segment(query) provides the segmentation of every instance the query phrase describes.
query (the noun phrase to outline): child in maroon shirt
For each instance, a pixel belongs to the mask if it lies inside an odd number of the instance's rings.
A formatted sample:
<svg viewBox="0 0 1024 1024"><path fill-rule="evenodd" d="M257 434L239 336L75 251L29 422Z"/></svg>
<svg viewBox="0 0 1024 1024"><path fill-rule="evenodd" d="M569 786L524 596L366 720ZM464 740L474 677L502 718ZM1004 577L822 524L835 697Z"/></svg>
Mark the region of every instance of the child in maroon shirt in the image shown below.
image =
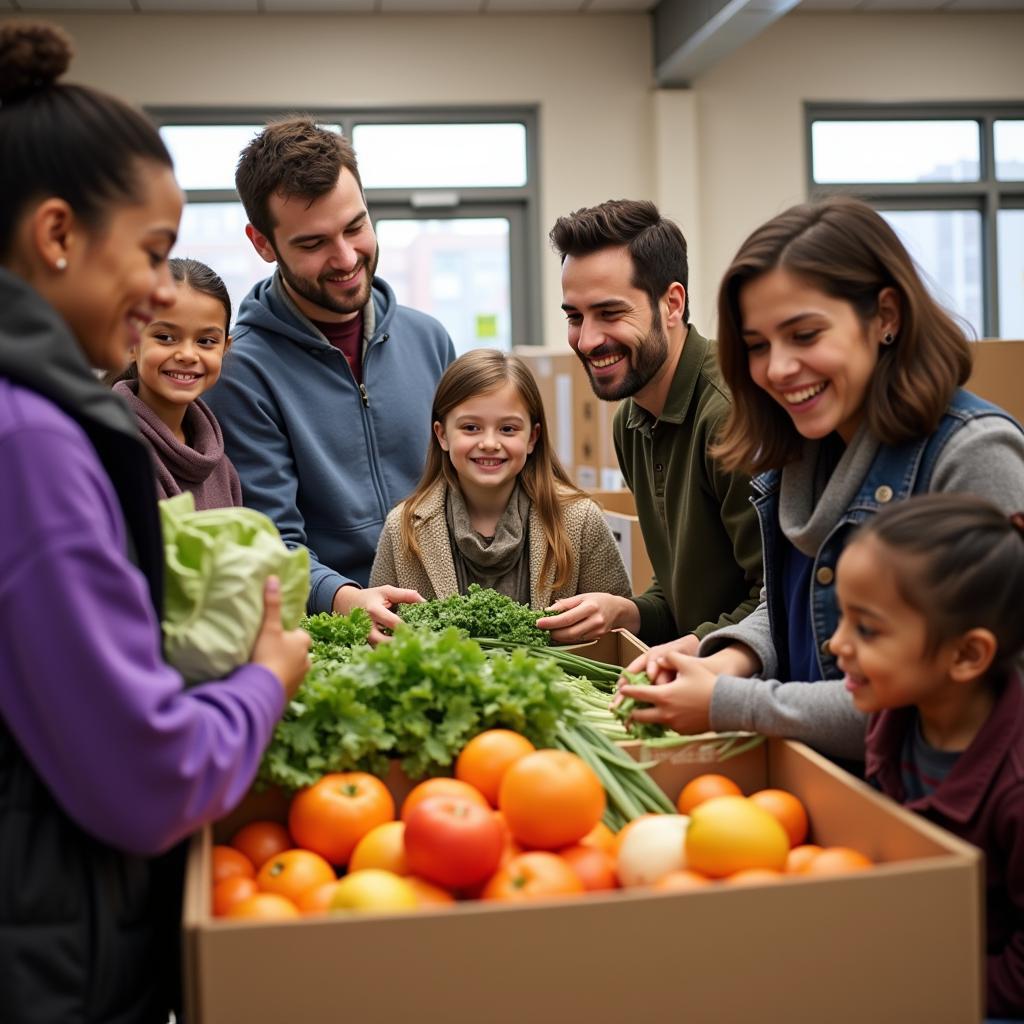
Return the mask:
<svg viewBox="0 0 1024 1024"><path fill-rule="evenodd" d="M908 499L870 518L846 547L837 566L837 595L842 618L830 642L857 708L872 714L867 739L867 778L886 794L982 849L986 858L987 1013L1004 1018L1024 1018L1024 688L1013 661L1024 648L1024 514L1008 517L983 500L967 495L937 494Z"/></svg>

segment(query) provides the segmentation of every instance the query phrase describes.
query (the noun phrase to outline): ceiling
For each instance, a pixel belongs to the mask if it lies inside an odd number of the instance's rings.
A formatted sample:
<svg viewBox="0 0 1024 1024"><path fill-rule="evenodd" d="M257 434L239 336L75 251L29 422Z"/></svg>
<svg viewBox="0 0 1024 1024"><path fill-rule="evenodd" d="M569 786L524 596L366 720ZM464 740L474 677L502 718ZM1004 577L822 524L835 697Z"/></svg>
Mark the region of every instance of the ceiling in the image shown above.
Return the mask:
<svg viewBox="0 0 1024 1024"><path fill-rule="evenodd" d="M564 13L598 14L654 11L660 0L0 0L0 10L41 11L90 13L135 12L139 13L186 12L195 14L232 12L243 13L441 14L464 13ZM1024 0L801 0L799 11L873 12L886 11L979 11L1024 10Z"/></svg>

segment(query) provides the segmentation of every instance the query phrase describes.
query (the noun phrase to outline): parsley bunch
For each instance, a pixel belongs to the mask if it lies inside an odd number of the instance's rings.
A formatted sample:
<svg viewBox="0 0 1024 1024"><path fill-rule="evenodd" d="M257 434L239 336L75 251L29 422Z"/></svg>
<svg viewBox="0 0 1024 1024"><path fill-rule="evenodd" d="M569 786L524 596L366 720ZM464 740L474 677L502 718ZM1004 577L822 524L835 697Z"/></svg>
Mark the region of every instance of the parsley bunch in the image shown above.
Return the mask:
<svg viewBox="0 0 1024 1024"><path fill-rule="evenodd" d="M329 641L328 633L358 638L365 624L355 620L355 612L345 627L343 617L333 617L334 623L314 623L316 641L326 646L315 653L314 664L278 726L260 767L260 780L292 790L309 785L328 772L359 770L384 775L390 759L400 757L404 771L412 778L448 772L465 743L484 729L503 727L525 734L539 747L554 745L560 721L573 719L573 697L558 666L549 659L535 657L525 650L486 655L477 644L452 627L439 632L400 624L391 641L377 647L353 646L341 658L332 653L344 650Z"/></svg>
<svg viewBox="0 0 1024 1024"><path fill-rule="evenodd" d="M551 638L546 631L537 629L535 622L546 613L535 611L491 589L471 584L466 595L454 595L448 598L401 606L399 616L410 625L424 626L436 631L451 627L461 629L469 636L496 639L533 647L547 646Z"/></svg>

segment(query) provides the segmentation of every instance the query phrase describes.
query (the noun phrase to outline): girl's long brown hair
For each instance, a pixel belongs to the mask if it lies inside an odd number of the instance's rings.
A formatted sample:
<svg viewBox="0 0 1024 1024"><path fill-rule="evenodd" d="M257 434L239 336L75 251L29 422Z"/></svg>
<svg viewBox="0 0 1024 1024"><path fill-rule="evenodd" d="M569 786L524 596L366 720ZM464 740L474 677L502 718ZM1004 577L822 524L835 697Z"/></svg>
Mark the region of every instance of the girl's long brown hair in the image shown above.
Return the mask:
<svg viewBox="0 0 1024 1024"><path fill-rule="evenodd" d="M879 293L889 286L898 293L900 308L900 329L894 344L881 349L865 400L865 415L873 435L885 444L897 444L928 436L935 430L957 387L969 378L972 359L968 341L959 325L930 295L906 249L886 220L865 202L849 197L834 197L819 202L796 205L757 228L742 245L720 284L718 300L718 357L722 375L732 393L733 404L713 453L727 469L753 473L780 468L798 455L802 440L786 411L751 379L739 297L746 284L775 268L784 269L832 297L849 302L863 325L878 313Z"/></svg>
<svg viewBox="0 0 1024 1024"><path fill-rule="evenodd" d="M540 573L541 581L551 578L551 587L556 590L567 584L572 570L573 554L559 508L563 502L583 499L586 495L572 483L550 445L542 400L535 380L527 364L517 356L492 349L476 349L463 355L450 364L438 384L432 406L432 422L443 422L451 411L470 398L495 391L509 383L513 384L529 415L531 426L540 426L538 439L519 476L519 481L537 513L543 528L547 549ZM439 479L444 479L450 487L458 487L458 477L450 459L435 439L430 443L424 472L416 488L405 501L401 518L401 543L413 556L422 557L414 532L414 518L417 508Z"/></svg>

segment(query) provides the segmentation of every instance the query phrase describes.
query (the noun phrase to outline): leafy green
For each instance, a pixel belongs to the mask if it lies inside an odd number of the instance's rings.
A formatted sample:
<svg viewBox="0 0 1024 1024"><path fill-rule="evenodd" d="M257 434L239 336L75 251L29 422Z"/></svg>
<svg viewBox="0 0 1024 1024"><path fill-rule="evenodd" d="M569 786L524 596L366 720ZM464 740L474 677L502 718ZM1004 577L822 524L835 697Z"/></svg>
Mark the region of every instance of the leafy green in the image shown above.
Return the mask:
<svg viewBox="0 0 1024 1024"><path fill-rule="evenodd" d="M629 716L636 710L652 707L647 702L639 701L632 697L625 697L612 709L614 714L621 721L628 732L633 738L641 740L657 739L666 736L666 727L662 724L631 721ZM644 672L632 673L622 670L621 674L627 681L629 685L636 686L652 685Z"/></svg>
<svg viewBox="0 0 1024 1024"><path fill-rule="evenodd" d="M309 586L308 551L304 548L287 549L271 519L249 508L224 508L195 511L193 494L186 492L159 502L165 554L165 608L162 626L166 659L190 682L222 678L247 661L263 620L264 586L269 575L277 575L281 586L282 621L286 629L296 628L305 609Z"/></svg>
<svg viewBox="0 0 1024 1024"><path fill-rule="evenodd" d="M470 637L492 638L529 646L548 646L551 637L546 631L538 629L534 623L546 613L533 610L493 590L471 583L466 595L454 595L448 598L400 606L399 615L408 624L428 627L436 631L451 627L463 630Z"/></svg>
<svg viewBox="0 0 1024 1024"><path fill-rule="evenodd" d="M573 697L557 664L524 650L486 655L477 643L452 627L438 632L401 623L390 642L375 647L353 646L346 651L330 637L365 639L366 625L354 615L328 624L319 615L307 621L321 647L314 655L314 664L278 726L260 768L260 780L293 789L311 784L326 772L360 770L384 775L390 759L400 757L404 771L412 778L448 772L465 743L482 730L497 727L509 728L528 736L538 746L553 746L560 721L573 718Z"/></svg>

